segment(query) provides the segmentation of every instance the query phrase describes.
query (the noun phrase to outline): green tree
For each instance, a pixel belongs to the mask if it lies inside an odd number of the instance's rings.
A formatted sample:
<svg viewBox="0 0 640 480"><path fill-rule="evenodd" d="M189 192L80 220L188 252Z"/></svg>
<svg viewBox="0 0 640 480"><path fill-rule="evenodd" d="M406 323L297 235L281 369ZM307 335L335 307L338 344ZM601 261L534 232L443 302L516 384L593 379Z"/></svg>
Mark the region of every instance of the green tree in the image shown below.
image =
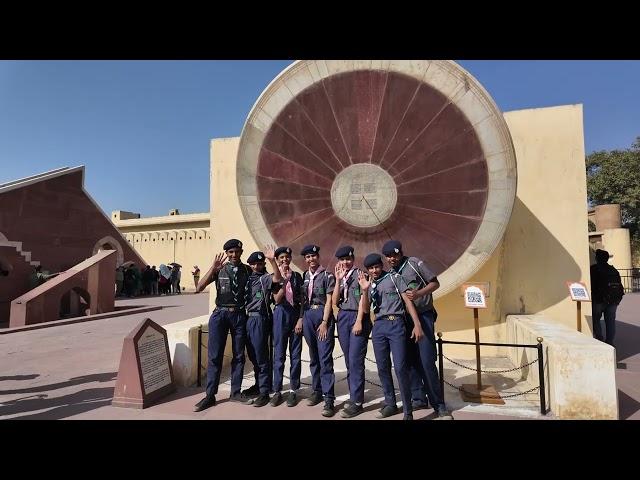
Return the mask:
<svg viewBox="0 0 640 480"><path fill-rule="evenodd" d="M629 228L632 239L632 254L634 258L634 264L638 266L640 259L640 137L637 137L631 148L622 150L598 151L589 154L586 159L587 189L589 202L593 205L616 203L621 205L622 223L624 227Z"/></svg>

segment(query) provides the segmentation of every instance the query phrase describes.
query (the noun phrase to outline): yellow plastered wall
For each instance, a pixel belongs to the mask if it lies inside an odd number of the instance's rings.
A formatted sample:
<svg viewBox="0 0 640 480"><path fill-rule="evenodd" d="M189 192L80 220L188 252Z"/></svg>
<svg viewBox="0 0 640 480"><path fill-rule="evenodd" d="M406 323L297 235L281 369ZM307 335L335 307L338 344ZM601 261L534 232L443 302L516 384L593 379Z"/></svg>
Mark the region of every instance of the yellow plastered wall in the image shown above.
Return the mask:
<svg viewBox="0 0 640 480"><path fill-rule="evenodd" d="M486 299L487 309L479 309L480 338L482 342L501 342L506 341L506 332L502 323L500 310L501 306L500 298L501 290L498 286L498 278L500 270L501 254L504 242L501 242L490 259L483 266L468 282L490 282L489 295ZM436 323L436 332L443 332L443 340L460 341L474 341L474 330L473 309L464 307L464 298L459 288L441 298L435 299L434 304L438 313L438 319ZM445 355L460 358L475 358L475 348L470 346L445 345L444 351ZM482 355L495 355L500 351L494 347L483 347Z"/></svg>
<svg viewBox="0 0 640 480"><path fill-rule="evenodd" d="M504 115L510 129L516 152L518 172L517 198L511 220L504 238L505 245L501 280L502 288L502 317L514 313L532 314L543 313L553 320L572 328L576 327L576 304L569 299L566 281L584 281L590 289L589 260L589 246L585 214L587 199L582 104L508 112ZM591 329L584 315L590 320L590 307L583 309L583 331L590 335Z"/></svg>
<svg viewBox="0 0 640 480"><path fill-rule="evenodd" d="M625 228L616 228L614 229L607 229L603 230L602 240L603 248L608 251L611 256L609 263L618 269L632 269L632 262L629 230Z"/></svg>
<svg viewBox="0 0 640 480"><path fill-rule="evenodd" d="M236 238L243 242L243 253L242 260L245 261L252 252L259 250L246 224L239 204L236 183L236 160L240 137L213 139L210 145L210 156L211 160L210 179L211 192L210 201L211 225L215 225L211 235L212 249L215 254L223 252L223 246L226 241L232 238ZM210 309L215 308L215 288L210 288ZM211 265L211 262L205 270L201 267L203 276Z"/></svg>
<svg viewBox="0 0 640 480"><path fill-rule="evenodd" d="M151 226L148 230L137 232L122 233L132 247L139 253L148 265L156 265L157 269L161 263L167 264L173 262L179 263L182 267L181 286L187 291L194 291L195 287L191 273L194 265L198 265L201 271L201 276L208 269L213 260L209 228L196 227L192 228L184 228L168 229L153 230Z"/></svg>

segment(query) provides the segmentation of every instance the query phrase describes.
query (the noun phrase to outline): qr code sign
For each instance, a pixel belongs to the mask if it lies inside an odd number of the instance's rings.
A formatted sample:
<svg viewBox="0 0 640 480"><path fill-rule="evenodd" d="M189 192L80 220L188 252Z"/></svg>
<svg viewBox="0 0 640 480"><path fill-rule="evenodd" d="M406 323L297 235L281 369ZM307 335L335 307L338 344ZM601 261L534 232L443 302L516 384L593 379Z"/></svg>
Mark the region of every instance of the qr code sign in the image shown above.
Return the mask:
<svg viewBox="0 0 640 480"><path fill-rule="evenodd" d="M469 292L468 290L467 295L467 302L471 304L483 303L482 302L482 296L480 293L476 292Z"/></svg>
<svg viewBox="0 0 640 480"><path fill-rule="evenodd" d="M570 296L573 301L590 301L589 294L586 286L581 282L567 282L569 289Z"/></svg>
<svg viewBox="0 0 640 480"><path fill-rule="evenodd" d="M482 290L474 286L466 288L465 292L465 306L469 308L486 308L485 299Z"/></svg>
<svg viewBox="0 0 640 480"><path fill-rule="evenodd" d="M581 288L573 288L571 289L574 297L585 297L585 290Z"/></svg>

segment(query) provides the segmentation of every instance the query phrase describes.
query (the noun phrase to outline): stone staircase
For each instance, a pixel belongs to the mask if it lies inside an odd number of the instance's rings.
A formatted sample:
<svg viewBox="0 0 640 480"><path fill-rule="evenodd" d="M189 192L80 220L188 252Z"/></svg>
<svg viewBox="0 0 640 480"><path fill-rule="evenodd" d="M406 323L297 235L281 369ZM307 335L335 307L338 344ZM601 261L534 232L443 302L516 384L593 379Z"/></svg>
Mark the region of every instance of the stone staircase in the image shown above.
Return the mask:
<svg viewBox="0 0 640 480"><path fill-rule="evenodd" d="M34 267L40 263L31 259L31 252L22 251L22 242L8 241L0 237L0 267L9 274L0 276L0 326L8 326L10 310L10 302L14 299L26 293L29 287L29 277L34 271Z"/></svg>
<svg viewBox="0 0 640 480"><path fill-rule="evenodd" d="M32 253L29 251L24 251L22 247L23 243L19 241L10 241L5 238L1 233L0 235L0 247L10 247L14 248L20 255L24 257L25 261L30 265L34 267L40 265L40 261L34 260L32 258Z"/></svg>

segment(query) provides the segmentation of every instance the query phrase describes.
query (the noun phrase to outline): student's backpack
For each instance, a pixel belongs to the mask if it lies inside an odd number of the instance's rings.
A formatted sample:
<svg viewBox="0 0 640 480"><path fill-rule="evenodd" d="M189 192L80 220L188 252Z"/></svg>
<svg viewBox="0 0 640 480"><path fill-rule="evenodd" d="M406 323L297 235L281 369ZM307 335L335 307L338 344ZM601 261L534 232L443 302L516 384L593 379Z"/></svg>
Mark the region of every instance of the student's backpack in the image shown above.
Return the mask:
<svg viewBox="0 0 640 480"><path fill-rule="evenodd" d="M613 266L608 273L605 286L603 297L605 303L610 304L619 304L624 296L624 288L621 282L620 276Z"/></svg>

